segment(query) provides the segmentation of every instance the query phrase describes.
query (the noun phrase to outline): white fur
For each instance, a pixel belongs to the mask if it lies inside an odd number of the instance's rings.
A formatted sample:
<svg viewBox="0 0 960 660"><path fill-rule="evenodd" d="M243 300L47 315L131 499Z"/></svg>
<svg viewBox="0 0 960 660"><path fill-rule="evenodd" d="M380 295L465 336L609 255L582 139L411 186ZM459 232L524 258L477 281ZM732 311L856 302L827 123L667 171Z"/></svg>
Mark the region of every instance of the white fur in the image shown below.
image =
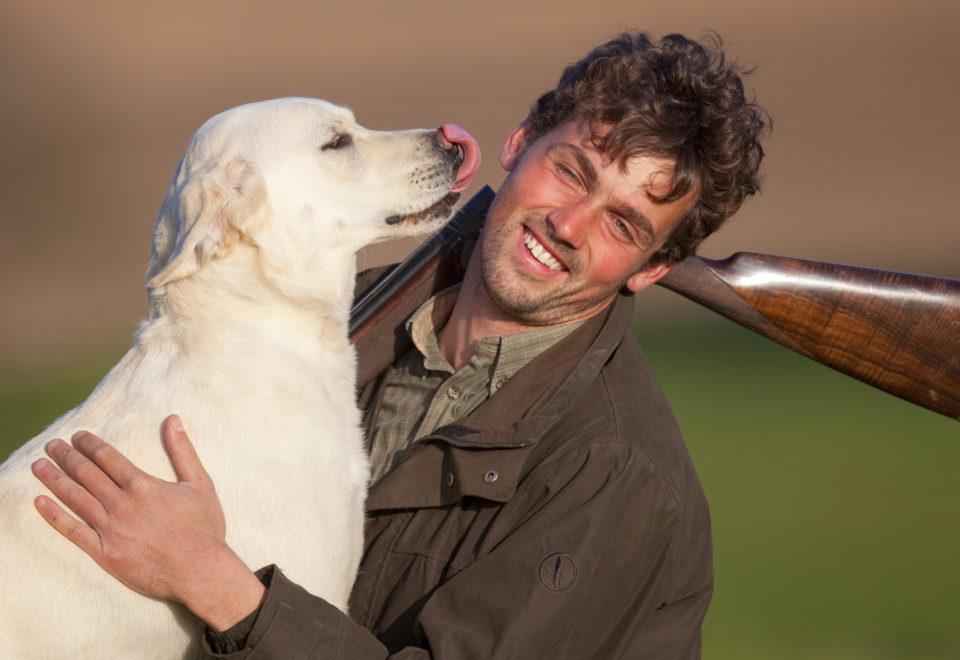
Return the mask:
<svg viewBox="0 0 960 660"><path fill-rule="evenodd" d="M149 312L136 334L133 346L83 403L14 453L0 468L0 651L3 658L172 658L193 654L201 626L184 608L141 596L115 580L42 520L31 501L46 490L29 470L49 440L86 429L106 439L147 472L171 480L175 477L160 442L160 421L172 411L179 414L217 488L227 520L228 543L252 569L273 562L307 589L344 610L362 550L363 507L368 470L354 399L355 357L346 335L357 248L382 239L435 229L443 217L414 226L384 223L387 217L420 212L446 196L456 169L428 131L372 132L357 125L349 111L314 99L281 99L242 106L213 117L195 134L175 172L158 217L148 275ZM321 149L343 131L354 143L341 149Z"/></svg>

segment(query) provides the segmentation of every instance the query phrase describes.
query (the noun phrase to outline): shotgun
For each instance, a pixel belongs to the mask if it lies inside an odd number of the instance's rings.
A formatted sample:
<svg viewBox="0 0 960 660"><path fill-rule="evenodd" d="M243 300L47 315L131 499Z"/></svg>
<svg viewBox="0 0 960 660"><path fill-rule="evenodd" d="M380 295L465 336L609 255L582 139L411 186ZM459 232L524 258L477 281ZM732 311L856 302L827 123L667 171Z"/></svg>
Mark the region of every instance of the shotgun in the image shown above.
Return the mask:
<svg viewBox="0 0 960 660"><path fill-rule="evenodd" d="M891 394L954 419L960 419L960 281L751 253L738 253L719 261L692 256L675 266L658 284L801 354ZM406 318L432 294L462 279L468 246L475 240L495 192L487 185L465 204L442 230L427 240L403 262L379 278L358 298L352 310L350 334L365 364L358 382L364 383L398 359L396 345ZM388 338L382 333L385 328L394 334Z"/></svg>

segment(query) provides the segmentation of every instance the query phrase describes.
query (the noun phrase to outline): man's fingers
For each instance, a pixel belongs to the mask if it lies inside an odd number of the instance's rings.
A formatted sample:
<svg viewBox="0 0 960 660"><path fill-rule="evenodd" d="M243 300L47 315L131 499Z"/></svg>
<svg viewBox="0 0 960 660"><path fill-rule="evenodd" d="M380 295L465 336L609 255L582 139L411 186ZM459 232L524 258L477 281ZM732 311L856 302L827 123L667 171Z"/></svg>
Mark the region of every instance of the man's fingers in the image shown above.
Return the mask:
<svg viewBox="0 0 960 660"><path fill-rule="evenodd" d="M147 475L111 445L105 442L94 434L84 431L78 431L71 439L74 446L83 456L91 461L106 475L121 488L127 489L133 480Z"/></svg>
<svg viewBox="0 0 960 660"><path fill-rule="evenodd" d="M105 505L109 505L120 493L115 479L98 464L92 461L85 455L61 439L54 439L46 445L46 451L64 471L68 475L87 490L94 497Z"/></svg>
<svg viewBox="0 0 960 660"><path fill-rule="evenodd" d="M35 475L51 492L91 526L99 527L104 519L106 512L104 506L82 486L77 483L63 472L55 467L51 462L45 459L40 459L33 464L32 468Z"/></svg>
<svg viewBox="0 0 960 660"><path fill-rule="evenodd" d="M162 428L163 444L170 458L177 477L178 481L200 481L210 479L199 458L183 426L181 419L176 415L170 415L164 420Z"/></svg>
<svg viewBox="0 0 960 660"><path fill-rule="evenodd" d="M102 555L102 548L98 534L90 527L77 520L70 515L51 499L45 496L38 496L34 501L38 511L45 520L60 533L99 563Z"/></svg>

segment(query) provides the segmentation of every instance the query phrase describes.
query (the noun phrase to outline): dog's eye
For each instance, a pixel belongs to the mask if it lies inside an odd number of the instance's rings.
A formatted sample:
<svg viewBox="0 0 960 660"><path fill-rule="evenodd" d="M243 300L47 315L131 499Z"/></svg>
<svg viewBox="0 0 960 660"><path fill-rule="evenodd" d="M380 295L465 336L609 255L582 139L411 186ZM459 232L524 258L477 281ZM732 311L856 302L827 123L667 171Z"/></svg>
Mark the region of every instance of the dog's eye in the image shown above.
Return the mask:
<svg viewBox="0 0 960 660"><path fill-rule="evenodd" d="M353 140L351 135L347 133L342 133L336 135L327 143L321 147L321 151L325 151L329 149L333 149L335 150L344 148L350 146Z"/></svg>

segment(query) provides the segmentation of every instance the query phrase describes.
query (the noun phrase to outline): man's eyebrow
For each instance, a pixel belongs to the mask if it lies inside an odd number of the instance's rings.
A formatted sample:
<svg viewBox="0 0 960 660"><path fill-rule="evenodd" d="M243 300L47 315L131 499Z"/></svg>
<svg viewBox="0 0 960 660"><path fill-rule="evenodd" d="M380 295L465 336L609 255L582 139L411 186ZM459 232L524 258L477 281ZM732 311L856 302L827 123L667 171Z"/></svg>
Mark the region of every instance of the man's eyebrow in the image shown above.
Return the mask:
<svg viewBox="0 0 960 660"><path fill-rule="evenodd" d="M616 206L615 211L636 227L643 236L648 246L655 241L655 235L652 224L646 216L633 206L626 204ZM551 149L561 149L568 152L573 156L584 175L588 187L593 188L596 184L598 176L594 167L582 149L572 143L558 143Z"/></svg>
<svg viewBox="0 0 960 660"><path fill-rule="evenodd" d="M655 235L651 222L640 211L633 207L628 205L622 205L615 208L616 212L623 216L626 220L633 224L644 237L648 245L652 244L655 239Z"/></svg>
<svg viewBox="0 0 960 660"><path fill-rule="evenodd" d="M570 153L576 161L586 179L585 183L591 188L595 186L598 177L595 169L585 153L578 147L569 143L560 143L555 145L551 150L556 149L561 149Z"/></svg>

